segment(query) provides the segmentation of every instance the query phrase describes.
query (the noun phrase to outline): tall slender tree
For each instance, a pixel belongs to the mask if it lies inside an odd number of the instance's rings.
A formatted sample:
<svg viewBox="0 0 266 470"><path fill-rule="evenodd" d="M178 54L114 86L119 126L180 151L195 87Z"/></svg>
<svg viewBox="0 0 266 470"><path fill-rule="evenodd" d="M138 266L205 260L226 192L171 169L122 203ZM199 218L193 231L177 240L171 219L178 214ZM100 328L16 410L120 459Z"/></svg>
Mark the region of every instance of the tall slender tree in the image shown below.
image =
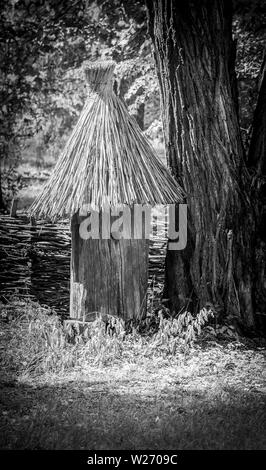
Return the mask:
<svg viewBox="0 0 266 470"><path fill-rule="evenodd" d="M255 271L256 222L254 200L250 200L251 179L246 166L238 119L234 66L235 46L232 39L232 11L231 2L226 0L147 0L149 30L154 47L155 59L160 85L167 158L173 173L186 190L189 215L188 244L184 251L168 251L166 263L166 294L170 301L170 307L176 311L189 307L195 310L210 302L220 314L234 317L242 325L252 330L256 325L256 307L254 303L254 292L256 280Z"/></svg>

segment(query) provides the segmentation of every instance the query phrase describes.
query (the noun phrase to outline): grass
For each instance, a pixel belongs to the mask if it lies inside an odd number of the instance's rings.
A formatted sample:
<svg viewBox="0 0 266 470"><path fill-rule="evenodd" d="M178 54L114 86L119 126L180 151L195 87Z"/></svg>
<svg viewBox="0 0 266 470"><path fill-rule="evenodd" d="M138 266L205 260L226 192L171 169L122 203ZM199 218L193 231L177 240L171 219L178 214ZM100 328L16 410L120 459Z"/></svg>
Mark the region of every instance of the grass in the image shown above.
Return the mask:
<svg viewBox="0 0 266 470"><path fill-rule="evenodd" d="M239 338L233 328L213 326L206 316L190 319L187 314L180 321L167 320L161 312L151 335L148 326L141 335L135 327L126 335L123 323L118 321L108 329L100 317L88 330L81 331L74 338L48 309L41 308L38 304L15 301L1 308L1 323L0 350L2 377L0 382L1 398L0 405L1 427L0 447L7 449L211 449L265 449L265 350L264 346ZM194 322L195 339L188 337L189 326ZM201 332L197 329L202 321Z"/></svg>
<svg viewBox="0 0 266 470"><path fill-rule="evenodd" d="M61 373L76 368L82 368L84 364L102 366L106 366L125 361L133 362L140 359L146 359L158 357L168 357L187 352L189 346L196 337L213 313L204 309L194 318L187 311L175 319L164 317L162 308L156 316L149 315L137 328L131 324L126 326L122 319L106 316L104 320L100 314L96 320L85 327L77 323L65 326L61 322L58 316L54 314L47 308L41 307L38 303L17 301L2 307L2 320L7 321L6 341L9 342L2 355L2 364L8 369L23 374Z"/></svg>

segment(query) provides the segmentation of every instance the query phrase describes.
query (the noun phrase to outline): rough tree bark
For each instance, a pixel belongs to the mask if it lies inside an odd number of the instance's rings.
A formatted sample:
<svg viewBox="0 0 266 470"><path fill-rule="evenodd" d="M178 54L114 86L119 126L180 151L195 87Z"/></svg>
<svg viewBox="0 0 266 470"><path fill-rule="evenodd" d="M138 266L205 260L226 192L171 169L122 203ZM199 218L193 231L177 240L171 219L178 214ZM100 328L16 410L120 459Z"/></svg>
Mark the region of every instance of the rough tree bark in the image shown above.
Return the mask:
<svg viewBox="0 0 266 470"><path fill-rule="evenodd" d="M252 126L252 134L251 141L249 149L248 162L248 166L254 170L258 176L266 176L266 51L265 49L264 59L261 68L259 88L259 92L256 109L255 109L253 121Z"/></svg>
<svg viewBox="0 0 266 470"><path fill-rule="evenodd" d="M125 96L129 88L132 83L132 80L121 78L119 82L120 83L117 83L115 88L115 92L124 102L125 100ZM139 126L141 130L144 130L144 126L145 108L145 104L143 103L138 103L136 107L135 114L134 112L134 117Z"/></svg>
<svg viewBox="0 0 266 470"><path fill-rule="evenodd" d="M2 186L2 179L1 170L0 173L0 211L4 209L5 208L4 199L3 201Z"/></svg>
<svg viewBox="0 0 266 470"><path fill-rule="evenodd" d="M253 271L254 217L246 190L248 178L243 157L243 150L238 122L232 62L233 46L231 31L231 13L230 2L225 0L147 0L150 34L153 42L161 94L163 118L168 163L176 177L186 190L189 215L189 232L187 249L178 252L168 250L166 264L166 294L170 300L170 308L176 311L189 307L195 311L210 302L221 315L236 318L239 323L251 330L255 325L255 316L253 306Z"/></svg>
<svg viewBox="0 0 266 470"><path fill-rule="evenodd" d="M259 326L266 332L265 310L266 300L266 278L265 274L266 258L266 235L265 231L266 219L266 52L265 50L264 58L261 69L259 84L259 91L257 105L254 114L251 141L248 156L248 166L252 176L252 200L256 201L256 227L255 260L256 281L255 286L255 306Z"/></svg>

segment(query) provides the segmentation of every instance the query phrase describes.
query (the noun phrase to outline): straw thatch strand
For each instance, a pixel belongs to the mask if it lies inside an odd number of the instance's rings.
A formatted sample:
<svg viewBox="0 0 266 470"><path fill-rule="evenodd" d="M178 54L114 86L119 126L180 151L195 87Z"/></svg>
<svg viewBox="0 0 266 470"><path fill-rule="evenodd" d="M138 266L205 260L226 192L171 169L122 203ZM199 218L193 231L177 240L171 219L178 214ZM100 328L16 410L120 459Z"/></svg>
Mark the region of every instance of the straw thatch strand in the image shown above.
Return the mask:
<svg viewBox="0 0 266 470"><path fill-rule="evenodd" d="M71 217L81 208L89 204L93 209L98 210L107 205L113 207L122 204L165 204L182 202L184 194L181 188L160 160L143 134L134 118L130 116L123 102L114 94L112 85L115 62L107 62L86 64L85 71L90 91L89 95L79 119L65 148L53 171L51 177L40 196L36 199L31 208L31 214L39 217L43 216L53 219L67 215Z"/></svg>

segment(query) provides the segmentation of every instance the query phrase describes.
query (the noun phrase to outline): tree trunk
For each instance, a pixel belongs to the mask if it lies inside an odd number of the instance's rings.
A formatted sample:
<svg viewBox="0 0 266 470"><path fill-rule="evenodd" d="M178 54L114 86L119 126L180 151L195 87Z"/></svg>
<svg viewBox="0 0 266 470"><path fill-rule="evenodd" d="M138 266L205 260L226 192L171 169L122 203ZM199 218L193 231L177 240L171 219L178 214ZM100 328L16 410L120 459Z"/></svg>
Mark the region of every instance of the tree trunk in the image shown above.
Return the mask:
<svg viewBox="0 0 266 470"><path fill-rule="evenodd" d="M130 80L122 77L119 82L119 83L116 84L115 90L116 94L120 97L121 100L125 101L125 96L132 83L132 77ZM143 131L144 129L145 106L145 104L141 102L136 104L136 109L133 115L141 130ZM129 102L125 104L129 105Z"/></svg>
<svg viewBox="0 0 266 470"><path fill-rule="evenodd" d="M6 208L3 197L2 186L2 178L1 169L0 171L0 211L2 211Z"/></svg>
<svg viewBox="0 0 266 470"><path fill-rule="evenodd" d="M145 105L144 103L140 103L137 107L136 112L134 115L135 119L139 126L142 131L144 130L144 123L145 109Z"/></svg>
<svg viewBox="0 0 266 470"><path fill-rule="evenodd" d="M170 308L176 311L189 307L195 311L209 303L222 315L237 319L239 323L249 328L254 327L252 252L254 233L254 223L250 206L244 187L247 183L235 96L234 78L232 74L232 59L231 14L230 3L225 0L148 0L149 28L154 46L155 57L160 85L167 158L173 173L186 190L189 217L188 246L182 251L168 251L166 262L166 294L170 300Z"/></svg>
<svg viewBox="0 0 266 470"><path fill-rule="evenodd" d="M259 92L257 104L254 115L252 127L252 134L248 157L248 165L253 176L252 185L253 194L252 195L252 200L257 201L256 208L256 238L255 261L256 276L255 291L255 303L258 326L266 332L266 320L265 316L266 294L265 265L266 267L266 234L265 230L266 222L266 52L261 69Z"/></svg>
<svg viewBox="0 0 266 470"><path fill-rule="evenodd" d="M266 108L266 49L265 54L263 62L261 69L258 100L256 108L254 113L254 117L252 125L252 134L248 158L248 166L254 170L258 176L266 176Z"/></svg>

